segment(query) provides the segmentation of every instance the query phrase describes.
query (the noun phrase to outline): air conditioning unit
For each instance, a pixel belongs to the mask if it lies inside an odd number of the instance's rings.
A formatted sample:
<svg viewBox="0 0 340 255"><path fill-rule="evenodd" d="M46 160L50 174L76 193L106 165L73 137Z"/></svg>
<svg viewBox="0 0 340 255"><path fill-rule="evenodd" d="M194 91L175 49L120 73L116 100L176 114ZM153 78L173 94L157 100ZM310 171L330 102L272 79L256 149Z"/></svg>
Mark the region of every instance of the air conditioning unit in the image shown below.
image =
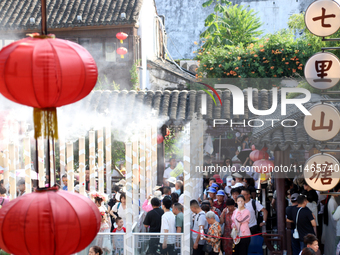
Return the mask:
<svg viewBox="0 0 340 255"><path fill-rule="evenodd" d="M199 66L199 62L196 60L181 60L180 62L180 66L185 69L190 71L194 73L197 73L197 69Z"/></svg>

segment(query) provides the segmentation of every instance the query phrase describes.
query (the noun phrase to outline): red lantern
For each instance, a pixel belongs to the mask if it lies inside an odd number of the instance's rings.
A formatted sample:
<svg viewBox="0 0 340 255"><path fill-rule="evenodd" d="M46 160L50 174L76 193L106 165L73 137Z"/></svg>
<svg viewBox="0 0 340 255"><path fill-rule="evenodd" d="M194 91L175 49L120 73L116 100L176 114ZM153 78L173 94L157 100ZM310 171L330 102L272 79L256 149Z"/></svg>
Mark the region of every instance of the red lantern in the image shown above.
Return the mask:
<svg viewBox="0 0 340 255"><path fill-rule="evenodd" d="M57 127L56 108L65 105L73 103L87 96L96 84L98 73L96 63L88 51L78 44L66 40L56 39L53 35L45 36L41 36L34 34L27 38L12 43L0 51L0 93L10 100L20 104L34 107L35 139L41 135L41 122L44 121L46 126L52 128L53 134L46 133L51 131L45 131L46 136L52 136L57 139Z"/></svg>
<svg viewBox="0 0 340 255"><path fill-rule="evenodd" d="M121 55L121 58L124 58L124 56L127 52L127 49L123 47L119 47L121 48L118 48L116 52L117 52L117 54Z"/></svg>
<svg viewBox="0 0 340 255"><path fill-rule="evenodd" d="M77 194L64 191L58 191L57 188L52 188L47 191L39 191L25 195L11 201L0 210L0 247L7 252L13 254L27 255L31 254L38 255L57 255L72 254L80 251L86 248L95 237L100 228L101 218L98 208L91 200L84 196Z"/></svg>
<svg viewBox="0 0 340 255"><path fill-rule="evenodd" d="M272 172L274 167L274 162L267 159L260 159L262 160L258 160L253 163L253 169L255 169L255 171L261 173L265 173Z"/></svg>
<svg viewBox="0 0 340 255"><path fill-rule="evenodd" d="M120 32L116 34L117 39L119 39L122 44L124 39L125 40L128 36L126 33Z"/></svg>
<svg viewBox="0 0 340 255"><path fill-rule="evenodd" d="M257 150L253 150L250 154L249 156L252 161L254 162L258 160L265 159L269 159L269 155L266 151L260 150L262 151Z"/></svg>
<svg viewBox="0 0 340 255"><path fill-rule="evenodd" d="M157 144L161 144L164 140L163 136L160 134L158 134L157 137Z"/></svg>

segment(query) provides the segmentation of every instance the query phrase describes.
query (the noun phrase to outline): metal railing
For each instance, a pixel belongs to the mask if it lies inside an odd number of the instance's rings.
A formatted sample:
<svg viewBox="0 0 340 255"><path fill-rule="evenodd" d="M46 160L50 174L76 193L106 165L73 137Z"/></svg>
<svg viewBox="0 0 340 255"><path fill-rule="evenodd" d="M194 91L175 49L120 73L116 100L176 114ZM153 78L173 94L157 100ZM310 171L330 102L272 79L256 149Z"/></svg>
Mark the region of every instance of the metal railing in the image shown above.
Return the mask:
<svg viewBox="0 0 340 255"><path fill-rule="evenodd" d="M101 247L103 251L103 255L112 255L114 250L115 253L113 254L118 255L123 255L124 253L125 237L125 233L98 233L94 240L92 241L90 245L80 252L73 254L74 255L88 255L89 253L89 249L93 246L97 246Z"/></svg>
<svg viewBox="0 0 340 255"><path fill-rule="evenodd" d="M152 241L154 245L158 245L159 240L158 239L166 236L175 237L174 249L178 252L175 254L179 254L183 255L183 249L180 248L184 247L184 237L183 233L132 233L133 239L133 244L134 254L137 255L144 254L148 253L146 252L151 250L149 245Z"/></svg>
<svg viewBox="0 0 340 255"><path fill-rule="evenodd" d="M175 239L175 243L172 244L176 255L183 254L184 241L184 237L183 233L141 233L133 232L132 235L132 248L134 252L133 255L144 255L150 248L149 244L152 243L160 248L162 244L159 244L159 238L167 236L169 241L171 236ZM83 250L72 255L89 255L89 249L93 246L97 246L101 247L103 251L103 255L113 255L111 254L119 255L123 255L126 250L125 248L126 242L126 234L118 233L98 233L95 239Z"/></svg>

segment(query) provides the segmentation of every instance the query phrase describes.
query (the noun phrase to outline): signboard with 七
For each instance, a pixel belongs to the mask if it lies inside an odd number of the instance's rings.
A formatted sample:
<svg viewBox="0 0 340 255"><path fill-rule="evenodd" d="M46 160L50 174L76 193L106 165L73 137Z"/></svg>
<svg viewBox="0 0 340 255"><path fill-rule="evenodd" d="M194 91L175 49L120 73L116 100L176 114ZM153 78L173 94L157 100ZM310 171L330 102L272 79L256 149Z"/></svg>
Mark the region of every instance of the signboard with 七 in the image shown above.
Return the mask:
<svg viewBox="0 0 340 255"><path fill-rule="evenodd" d="M333 138L337 135L340 130L340 114L338 110L333 106L329 104L316 104L309 109L310 115L305 116L304 123L304 127L308 135L314 139L320 141L325 141L329 140Z"/></svg>
<svg viewBox="0 0 340 255"><path fill-rule="evenodd" d="M332 0L321 0L313 2L306 11L305 18L305 22L306 26L311 33L317 36L323 37L333 35L340 27L340 7L338 3Z"/></svg>
<svg viewBox="0 0 340 255"><path fill-rule="evenodd" d="M307 81L312 87L323 90L328 89L334 86L339 82L340 78L340 62L338 58L334 54L330 53L317 53L310 58L306 63L304 73Z"/></svg>
<svg viewBox="0 0 340 255"><path fill-rule="evenodd" d="M327 191L332 189L338 184L339 180L339 163L336 158L328 154L315 154L307 160L305 164L304 173L304 178L307 183L312 189L320 191Z"/></svg>

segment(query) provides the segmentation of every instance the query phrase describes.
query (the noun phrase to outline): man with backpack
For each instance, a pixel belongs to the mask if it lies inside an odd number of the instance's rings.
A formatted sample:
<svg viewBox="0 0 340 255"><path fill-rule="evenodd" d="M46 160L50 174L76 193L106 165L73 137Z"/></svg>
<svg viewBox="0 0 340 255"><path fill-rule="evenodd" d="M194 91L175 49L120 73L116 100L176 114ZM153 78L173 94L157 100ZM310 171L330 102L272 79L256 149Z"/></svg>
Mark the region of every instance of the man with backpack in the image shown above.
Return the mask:
<svg viewBox="0 0 340 255"><path fill-rule="evenodd" d="M268 212L258 201L251 199L251 193L249 189L244 189L240 192L245 198L245 208L249 210L250 214L250 216L249 227L252 235L260 233L262 226L266 225L267 218L268 214ZM263 221L259 223L259 212L263 212Z"/></svg>

